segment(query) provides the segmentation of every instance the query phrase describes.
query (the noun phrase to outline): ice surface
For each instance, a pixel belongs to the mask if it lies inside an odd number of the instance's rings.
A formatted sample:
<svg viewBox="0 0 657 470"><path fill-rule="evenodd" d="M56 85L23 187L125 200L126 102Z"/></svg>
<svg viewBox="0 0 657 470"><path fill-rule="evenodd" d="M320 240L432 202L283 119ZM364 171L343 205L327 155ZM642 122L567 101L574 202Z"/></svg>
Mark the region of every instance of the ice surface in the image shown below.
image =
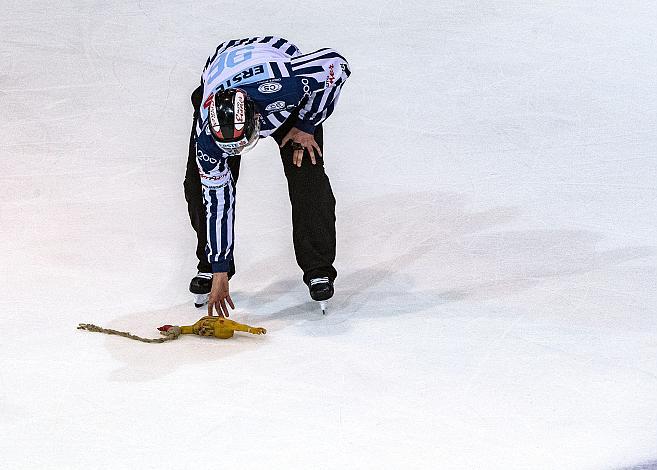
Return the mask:
<svg viewBox="0 0 657 470"><path fill-rule="evenodd" d="M657 108L657 7L654 2L537 1L345 2L162 1L62 2L4 0L0 18L0 146L2 191L0 195L2 338L0 345L0 466L10 469L169 468L394 469L581 469L648 468L657 458ZM189 98L208 54L224 39L278 33L308 51L333 46L349 59L353 73L325 130L327 167L338 201L338 290L325 319L309 299L293 257L287 188L274 143L267 139L243 161L237 204L237 275L231 284L236 320L268 328L266 337L242 336L228 342L190 337L158 346L75 330L78 321L154 336L162 323L189 324L200 317L186 289L195 267L194 243L182 191L191 112Z"/></svg>

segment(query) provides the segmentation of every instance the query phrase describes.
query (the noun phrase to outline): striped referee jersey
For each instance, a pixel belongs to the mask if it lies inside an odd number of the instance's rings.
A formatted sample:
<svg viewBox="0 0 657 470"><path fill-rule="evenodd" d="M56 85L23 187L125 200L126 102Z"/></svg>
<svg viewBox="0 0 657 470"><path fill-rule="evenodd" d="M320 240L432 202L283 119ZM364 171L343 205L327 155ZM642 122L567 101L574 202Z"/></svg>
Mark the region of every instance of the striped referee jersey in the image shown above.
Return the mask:
<svg viewBox="0 0 657 470"><path fill-rule="evenodd" d="M214 94L229 88L242 88L254 102L260 113L261 124L260 137L269 137L297 109L299 118L294 127L313 135L316 127L331 115L338 100L341 88L351 72L347 60L335 50L326 48L303 55L298 47L285 39L272 36L264 36L228 41L219 45L206 62L201 78L202 99L197 110L195 140L196 154L206 207L208 244L206 250L213 272L227 272L233 255L235 188L227 163L228 156L215 144L210 132L208 122L208 111L210 100Z"/></svg>

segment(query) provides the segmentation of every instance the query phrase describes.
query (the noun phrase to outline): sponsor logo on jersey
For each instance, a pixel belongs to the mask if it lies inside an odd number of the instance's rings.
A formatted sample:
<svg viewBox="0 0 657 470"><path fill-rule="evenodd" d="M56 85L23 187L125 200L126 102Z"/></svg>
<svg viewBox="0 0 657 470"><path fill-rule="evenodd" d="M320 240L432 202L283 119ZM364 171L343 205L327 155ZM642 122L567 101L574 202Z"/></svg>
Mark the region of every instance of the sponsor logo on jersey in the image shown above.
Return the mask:
<svg viewBox="0 0 657 470"><path fill-rule="evenodd" d="M306 78L302 78L301 83L302 81L304 95L305 94L309 94L310 92L309 80Z"/></svg>
<svg viewBox="0 0 657 470"><path fill-rule="evenodd" d="M216 181L225 180L227 176L225 173L218 176L213 176L205 173L201 170L199 170L199 173L202 178L209 180ZM224 183L217 185L205 185L204 183L204 186L210 186L214 188L217 187L222 187L226 185L225 181Z"/></svg>
<svg viewBox="0 0 657 470"><path fill-rule="evenodd" d="M223 149L236 149L244 147L248 142L248 139L245 137L240 140L241 141L235 142L223 142L217 143L218 146Z"/></svg>
<svg viewBox="0 0 657 470"><path fill-rule="evenodd" d="M196 157L199 161L203 162L207 162L212 164L216 164L218 163L217 159L211 157L206 154L201 150L200 150L197 145L196 150Z"/></svg>
<svg viewBox="0 0 657 470"><path fill-rule="evenodd" d="M334 65L330 63L329 68L329 74L326 80L325 86L328 88L334 85L335 80Z"/></svg>
<svg viewBox="0 0 657 470"><path fill-rule="evenodd" d="M264 94L276 93L282 89L282 85L280 83L274 82L269 82L263 84L258 87L258 91Z"/></svg>
<svg viewBox="0 0 657 470"><path fill-rule="evenodd" d="M264 64L260 64L241 71L219 85L214 89L218 92L229 88L254 82L269 78L269 74L267 69Z"/></svg>
<svg viewBox="0 0 657 470"><path fill-rule="evenodd" d="M270 104L264 109L267 111L277 111L282 110L286 108L286 103L283 101L277 101L275 102Z"/></svg>

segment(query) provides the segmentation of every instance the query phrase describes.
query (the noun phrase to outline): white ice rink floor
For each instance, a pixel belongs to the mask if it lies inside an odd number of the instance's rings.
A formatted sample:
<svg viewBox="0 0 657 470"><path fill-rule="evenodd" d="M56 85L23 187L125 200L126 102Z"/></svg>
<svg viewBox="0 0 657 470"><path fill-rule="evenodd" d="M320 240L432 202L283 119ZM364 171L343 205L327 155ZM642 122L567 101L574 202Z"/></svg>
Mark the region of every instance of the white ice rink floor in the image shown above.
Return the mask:
<svg viewBox="0 0 657 470"><path fill-rule="evenodd" d="M345 1L33 1L3 0L0 12L0 229L1 233L0 468L15 469L657 469L657 6L652 1ZM266 34L285 36L306 51L333 46L349 60L353 72L335 112L325 125L325 162L338 202L338 289L325 319L309 299L293 257L287 188L275 144L269 138L243 159L237 202L237 275L231 283L236 320L268 329L265 337L242 336L226 341L188 336L172 343L152 345L75 330L82 321L152 337L163 323L190 324L203 314L193 307L186 287L195 270L194 239L182 191L191 115L189 99L208 55L224 40Z"/></svg>

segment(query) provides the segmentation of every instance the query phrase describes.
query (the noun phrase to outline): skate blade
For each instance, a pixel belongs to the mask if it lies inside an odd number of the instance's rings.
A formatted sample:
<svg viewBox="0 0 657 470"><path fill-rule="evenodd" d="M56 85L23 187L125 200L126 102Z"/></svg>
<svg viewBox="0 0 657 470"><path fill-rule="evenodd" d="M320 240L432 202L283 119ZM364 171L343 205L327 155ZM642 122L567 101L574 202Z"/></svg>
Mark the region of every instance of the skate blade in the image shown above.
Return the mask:
<svg viewBox="0 0 657 470"><path fill-rule="evenodd" d="M317 334L323 331L327 332L327 334L334 333L337 326L345 323L352 317L353 313L347 309L347 310L338 302L337 304L333 304L331 309L328 308L330 301L315 301L319 306L322 314L320 314L315 310L310 311L305 321L315 324L312 328L313 334Z"/></svg>
<svg viewBox="0 0 657 470"><path fill-rule="evenodd" d="M331 316L327 314L327 309L328 301L313 301L320 307L321 315L317 313L313 310L307 320L310 321L324 321Z"/></svg>
<svg viewBox="0 0 657 470"><path fill-rule="evenodd" d="M193 294L195 307L199 308L206 304L208 300L208 294Z"/></svg>

